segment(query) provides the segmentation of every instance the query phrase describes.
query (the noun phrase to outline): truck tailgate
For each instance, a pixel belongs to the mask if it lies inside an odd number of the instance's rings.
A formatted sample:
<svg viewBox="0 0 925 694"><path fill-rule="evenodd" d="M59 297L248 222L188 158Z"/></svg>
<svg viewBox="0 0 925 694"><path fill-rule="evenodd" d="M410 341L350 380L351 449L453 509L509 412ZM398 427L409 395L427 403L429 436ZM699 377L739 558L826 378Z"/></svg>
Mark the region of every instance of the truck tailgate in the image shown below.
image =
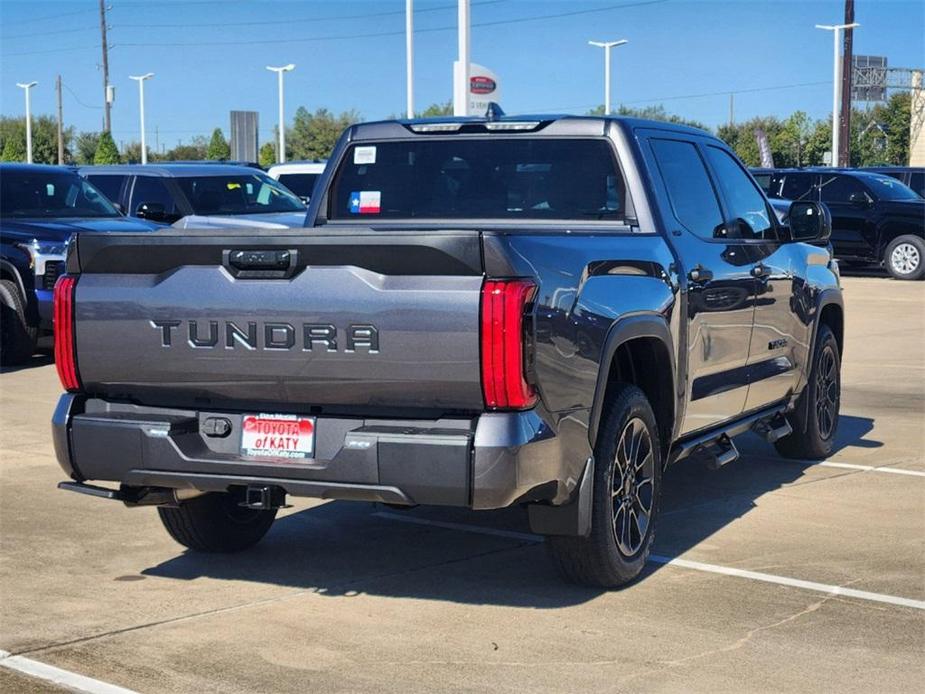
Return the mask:
<svg viewBox="0 0 925 694"><path fill-rule="evenodd" d="M479 359L479 318L482 265L479 232L374 232L341 228L327 235L301 231L256 237L253 231L233 232L166 231L142 236L123 234L80 236L69 270L79 265L75 317L76 347L79 372L87 392L142 403L235 408L278 407L289 409L330 406L477 410L482 408Z"/></svg>

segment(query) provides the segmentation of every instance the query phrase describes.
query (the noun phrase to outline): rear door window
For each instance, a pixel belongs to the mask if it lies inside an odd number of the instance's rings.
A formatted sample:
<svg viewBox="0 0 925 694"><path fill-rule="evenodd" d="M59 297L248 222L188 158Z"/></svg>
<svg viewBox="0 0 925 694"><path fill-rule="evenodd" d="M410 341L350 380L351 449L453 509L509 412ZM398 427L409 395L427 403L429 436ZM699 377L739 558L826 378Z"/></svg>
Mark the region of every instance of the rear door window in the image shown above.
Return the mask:
<svg viewBox="0 0 925 694"><path fill-rule="evenodd" d="M791 200L812 200L814 197L814 175L807 173L791 173L784 176L783 184L780 189L780 197Z"/></svg>
<svg viewBox="0 0 925 694"><path fill-rule="evenodd" d="M695 145L691 142L653 138L650 142L676 218L682 224L691 232L705 239L722 238L726 235L721 209L704 163Z"/></svg>
<svg viewBox="0 0 925 694"><path fill-rule="evenodd" d="M128 176L126 175L118 175L100 174L98 175L88 175L86 178L111 201L117 203L121 202L121 196L123 187Z"/></svg>
<svg viewBox="0 0 925 694"><path fill-rule="evenodd" d="M310 198L320 174L308 173L293 173L289 174L281 174L278 179L280 183L301 198Z"/></svg>
<svg viewBox="0 0 925 694"><path fill-rule="evenodd" d="M136 214L141 205L147 203L154 203L163 205L165 214L169 216L176 216L176 203L163 178L151 176L138 176L135 181L130 207L132 214Z"/></svg>
<svg viewBox="0 0 925 694"><path fill-rule="evenodd" d="M605 140L479 138L458 137L454 139L422 139L353 146L348 149L336 175L329 200L328 218L333 220L384 219L477 219L624 220L630 214L626 189L609 143Z"/></svg>

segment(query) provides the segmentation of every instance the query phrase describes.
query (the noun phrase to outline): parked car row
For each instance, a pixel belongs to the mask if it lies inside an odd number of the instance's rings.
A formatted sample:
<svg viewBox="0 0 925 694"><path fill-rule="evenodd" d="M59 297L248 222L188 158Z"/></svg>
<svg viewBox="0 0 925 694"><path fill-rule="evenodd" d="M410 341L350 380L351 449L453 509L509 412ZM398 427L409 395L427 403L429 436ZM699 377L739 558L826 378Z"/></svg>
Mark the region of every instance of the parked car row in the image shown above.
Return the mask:
<svg viewBox="0 0 925 694"><path fill-rule="evenodd" d="M919 280L925 277L925 199L903 181L908 181L921 187L924 170L912 168L868 169L838 169L826 168L752 169L753 175L771 199L820 201L827 205L832 215L832 244L836 258L845 266L880 265L896 279Z"/></svg>
<svg viewBox="0 0 925 694"><path fill-rule="evenodd" d="M52 292L64 265L64 252L73 232L149 232L171 225L182 228L238 227L268 229L303 227L313 185L324 168L325 162L297 162L273 167L268 174L248 163L175 162L163 165L127 165L75 167L16 164L0 165L0 320L0 359L5 364L18 364L30 359L40 341L51 334L53 321ZM286 181L297 187L298 195L287 188Z"/></svg>

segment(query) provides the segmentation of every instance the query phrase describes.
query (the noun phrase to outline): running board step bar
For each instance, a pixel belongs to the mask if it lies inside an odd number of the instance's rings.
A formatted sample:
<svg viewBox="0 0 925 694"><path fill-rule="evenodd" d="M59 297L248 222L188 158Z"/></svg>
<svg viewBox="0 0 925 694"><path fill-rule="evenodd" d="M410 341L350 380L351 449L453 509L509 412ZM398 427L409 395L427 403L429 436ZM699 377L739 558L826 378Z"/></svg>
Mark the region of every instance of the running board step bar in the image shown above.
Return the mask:
<svg viewBox="0 0 925 694"><path fill-rule="evenodd" d="M727 436L722 436L711 446L704 450L708 454L707 465L710 469L715 470L738 459L739 453L733 441Z"/></svg>
<svg viewBox="0 0 925 694"><path fill-rule="evenodd" d="M761 420L755 423L752 427L753 431L764 438L769 443L774 443L783 438L790 435L793 431L791 426L786 417L779 416L771 420Z"/></svg>

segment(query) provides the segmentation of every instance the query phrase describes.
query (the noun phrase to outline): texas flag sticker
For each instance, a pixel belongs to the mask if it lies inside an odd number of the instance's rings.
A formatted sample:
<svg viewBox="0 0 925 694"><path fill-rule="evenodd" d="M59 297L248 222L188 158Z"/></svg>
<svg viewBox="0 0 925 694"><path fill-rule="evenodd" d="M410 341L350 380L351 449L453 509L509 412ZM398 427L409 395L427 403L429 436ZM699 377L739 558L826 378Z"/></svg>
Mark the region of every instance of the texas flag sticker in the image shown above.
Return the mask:
<svg viewBox="0 0 925 694"><path fill-rule="evenodd" d="M381 191L358 191L350 193L349 204L349 211L353 214L380 214Z"/></svg>

